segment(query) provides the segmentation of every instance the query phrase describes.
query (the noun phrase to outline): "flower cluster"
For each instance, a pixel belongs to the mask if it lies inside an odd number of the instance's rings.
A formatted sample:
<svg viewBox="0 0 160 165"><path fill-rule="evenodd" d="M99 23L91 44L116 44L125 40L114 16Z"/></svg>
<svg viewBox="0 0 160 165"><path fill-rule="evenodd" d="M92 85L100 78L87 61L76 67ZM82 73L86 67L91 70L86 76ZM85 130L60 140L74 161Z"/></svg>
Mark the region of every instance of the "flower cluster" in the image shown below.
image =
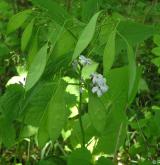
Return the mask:
<svg viewBox="0 0 160 165"><path fill-rule="evenodd" d="M92 62L91 59L84 57L86 56L80 55L78 60L74 60L72 64L74 69L76 69L78 67L78 63L79 64L83 66L89 65L93 63Z"/></svg>
<svg viewBox="0 0 160 165"><path fill-rule="evenodd" d="M79 60L79 61L82 66L89 65L92 63L91 59L84 57L86 56L80 55Z"/></svg>
<svg viewBox="0 0 160 165"><path fill-rule="evenodd" d="M96 73L93 73L91 76L93 85L92 90L92 92L97 94L98 97L101 97L104 93L108 91L108 87L106 83L106 79L100 74Z"/></svg>
<svg viewBox="0 0 160 165"><path fill-rule="evenodd" d="M91 73L92 87L92 92L97 94L98 97L100 97L106 92L107 92L109 87L108 87L106 83L106 79L103 76L103 75L97 73L93 73L92 75ZM92 60L91 59L86 57L82 55L80 55L78 59L74 60L72 64L74 69L76 70L78 67L82 67L87 65L91 65L92 64ZM82 93L83 92L83 88L80 88L80 92Z"/></svg>

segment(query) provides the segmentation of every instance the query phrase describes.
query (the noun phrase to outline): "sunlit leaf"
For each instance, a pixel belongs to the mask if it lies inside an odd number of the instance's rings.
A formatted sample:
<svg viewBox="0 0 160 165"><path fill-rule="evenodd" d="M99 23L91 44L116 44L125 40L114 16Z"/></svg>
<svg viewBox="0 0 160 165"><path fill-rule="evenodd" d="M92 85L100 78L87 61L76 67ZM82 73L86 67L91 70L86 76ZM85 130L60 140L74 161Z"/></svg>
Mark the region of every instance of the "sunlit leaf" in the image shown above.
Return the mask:
<svg viewBox="0 0 160 165"><path fill-rule="evenodd" d="M26 87L25 85L26 91L27 91L33 87L40 78L43 73L44 70L46 65L47 59L47 50L48 46L47 44L43 46L36 55L34 59L28 72L26 83Z"/></svg>

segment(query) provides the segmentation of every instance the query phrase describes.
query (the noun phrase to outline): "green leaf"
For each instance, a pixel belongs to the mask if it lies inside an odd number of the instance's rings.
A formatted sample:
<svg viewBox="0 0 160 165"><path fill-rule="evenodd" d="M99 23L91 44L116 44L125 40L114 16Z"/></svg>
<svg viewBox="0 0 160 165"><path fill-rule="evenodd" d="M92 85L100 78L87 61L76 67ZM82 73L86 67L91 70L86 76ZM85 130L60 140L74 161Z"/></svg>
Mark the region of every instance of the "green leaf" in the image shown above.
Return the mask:
<svg viewBox="0 0 160 165"><path fill-rule="evenodd" d="M151 60L153 64L154 64L158 67L160 67L160 57L156 57L158 58L155 58Z"/></svg>
<svg viewBox="0 0 160 165"><path fill-rule="evenodd" d="M83 79L89 79L91 74L95 72L96 71L98 67L98 63L94 62L92 62L92 64L84 66L82 70L82 75Z"/></svg>
<svg viewBox="0 0 160 165"><path fill-rule="evenodd" d="M97 12L98 12L99 8L99 0L88 0L85 2L84 3L82 10L82 17L84 21L89 21L92 16Z"/></svg>
<svg viewBox="0 0 160 165"><path fill-rule="evenodd" d="M137 71L136 63L135 54L132 47L128 44L127 45L128 58L129 66L129 87L128 96L130 101L130 98L132 95L135 84L136 83Z"/></svg>
<svg viewBox="0 0 160 165"><path fill-rule="evenodd" d="M138 44L142 42L152 36L154 32L154 26L149 25L145 25L140 23L130 21L126 20L128 21L123 21L119 23L117 30L126 38L129 43L129 44L134 45ZM119 42L118 40L117 42Z"/></svg>
<svg viewBox="0 0 160 165"><path fill-rule="evenodd" d="M19 137L23 139L26 138L33 136L37 134L37 128L30 125L27 125L23 127L20 133L20 136Z"/></svg>
<svg viewBox="0 0 160 165"><path fill-rule="evenodd" d="M41 123L44 112L45 111L48 104L52 96L56 86L54 81L52 82L40 81L34 88L33 86L33 90L30 90L26 96L26 100L24 106L22 110L25 116L24 115L24 120L25 124L30 125L37 127L39 127Z"/></svg>
<svg viewBox="0 0 160 165"><path fill-rule="evenodd" d="M154 36L153 40L156 45L159 46L160 46L160 35L158 34L154 35Z"/></svg>
<svg viewBox="0 0 160 165"><path fill-rule="evenodd" d="M79 148L81 149L77 149L71 153L71 156L70 154L67 161L67 165L82 165L83 162L83 165L90 165L91 163L91 155L89 151L85 148Z"/></svg>
<svg viewBox="0 0 160 165"><path fill-rule="evenodd" d="M145 91L149 92L149 88L147 83L145 79L141 78L138 85L138 90L141 91Z"/></svg>
<svg viewBox="0 0 160 165"><path fill-rule="evenodd" d="M6 118L0 117L0 134L2 139L2 143L7 147L11 147L15 144L16 140L15 142L16 137L16 133L14 128L12 122L10 121Z"/></svg>
<svg viewBox="0 0 160 165"><path fill-rule="evenodd" d="M61 7L58 3L52 0L32 0L33 4L34 4L42 8L42 9L46 9L45 10L51 18L57 22L58 24L63 25L66 20L70 18L69 15L65 9Z"/></svg>
<svg viewBox="0 0 160 165"><path fill-rule="evenodd" d="M37 31L32 41L31 42L30 48L28 54L27 61L28 69L30 67L36 54L38 51L38 31Z"/></svg>
<svg viewBox="0 0 160 165"><path fill-rule="evenodd" d="M96 130L100 133L102 133L104 130L106 122L107 112L107 111L104 104L103 105L103 100L102 102L101 98L98 97L90 92L89 97L89 101L88 106L89 112L88 112L91 119L91 121Z"/></svg>
<svg viewBox="0 0 160 165"><path fill-rule="evenodd" d="M1 43L0 46L0 61L2 58L6 58L10 51L8 47L4 44Z"/></svg>
<svg viewBox="0 0 160 165"><path fill-rule="evenodd" d="M47 128L47 123L48 117L47 119L48 115L47 117L47 112L43 112L43 114L41 118L40 125L38 131L38 144L40 148L41 146L41 148L45 146L45 145L50 139L49 134ZM47 109L44 110L47 111Z"/></svg>
<svg viewBox="0 0 160 165"><path fill-rule="evenodd" d="M33 88L32 92L28 91L32 94L27 93L27 99L25 103L24 109L23 109L25 117L24 122L29 125L32 125L39 128L38 131L38 143L40 147L44 147L45 143L52 139L53 143L58 137L60 135L61 131L65 124L68 117L68 113L66 109L66 103L65 101L66 97L65 92L66 88L66 84L63 80L58 77L59 78L56 78L50 82L46 82L44 81L40 82Z"/></svg>
<svg viewBox="0 0 160 165"><path fill-rule="evenodd" d="M52 161L46 160L42 160L37 164L35 165L58 165L56 164Z"/></svg>
<svg viewBox="0 0 160 165"><path fill-rule="evenodd" d="M112 161L104 157L100 157L96 163L96 165L114 165Z"/></svg>
<svg viewBox="0 0 160 165"><path fill-rule="evenodd" d="M152 53L157 56L160 56L160 47L157 47L152 49Z"/></svg>
<svg viewBox="0 0 160 165"><path fill-rule="evenodd" d="M0 112L8 119L6 120L12 121L16 119L17 118L20 111L20 107L22 99L23 99L24 93L24 89L21 85L15 84L16 85L11 85L7 87L5 94L1 97L0 102ZM16 102L17 104L14 103Z"/></svg>
<svg viewBox="0 0 160 165"><path fill-rule="evenodd" d="M45 44L39 51L36 55L32 63L30 68L29 69L26 81L26 83L25 87L26 91L30 90L37 82L40 78L44 71L46 65L47 59L47 54L48 44Z"/></svg>
<svg viewBox="0 0 160 165"><path fill-rule="evenodd" d="M24 31L22 35L21 42L21 49L23 52L26 48L30 40L32 33L34 23L34 19L32 19L32 20L27 26Z"/></svg>
<svg viewBox="0 0 160 165"><path fill-rule="evenodd" d="M135 85L136 83L137 85L136 78L137 76L138 78L137 73L138 73L136 63L136 59L134 51L132 47L129 43L126 38L119 33L120 37L123 39L126 44L127 48L128 60L129 76L129 85L128 96L128 100L132 100L131 99L133 95L133 93L135 93L134 89Z"/></svg>
<svg viewBox="0 0 160 165"><path fill-rule="evenodd" d="M84 50L88 45L92 39L95 32L97 20L99 15L100 15L101 12L96 13L93 17L92 17L87 25L82 32L80 36L76 45L72 59L73 60L77 58Z"/></svg>
<svg viewBox="0 0 160 165"><path fill-rule="evenodd" d="M16 30L20 27L21 27L24 22L25 22L29 15L30 13L31 15L32 10L28 9L29 10L26 10L16 14L17 15L12 16L10 20L9 21L7 29L7 32L8 34L15 31Z"/></svg>
<svg viewBox="0 0 160 165"><path fill-rule="evenodd" d="M103 57L103 61L104 75L106 75L106 74L111 68L113 64L115 56L115 42L116 30L114 30L110 35L108 39L107 43L105 47Z"/></svg>
<svg viewBox="0 0 160 165"><path fill-rule="evenodd" d="M107 76L107 80L109 88L109 91L101 98L106 101L105 102L109 101L110 103L108 110L107 116L105 120L105 127L103 132L99 138L98 144L97 145L94 151L97 154L103 152L107 154L115 154L121 145L123 145L126 135L126 126L127 118L125 113L127 105L128 97L128 67L122 67L120 68L112 69ZM97 114L97 118L98 116L100 114Z"/></svg>
<svg viewBox="0 0 160 165"><path fill-rule="evenodd" d="M61 131L65 124L67 119L67 114L65 100L65 95L66 83L65 83L61 80L59 80L56 90L51 99L48 106L48 110L47 125L49 135L50 139L54 142L59 136L61 132Z"/></svg>
<svg viewBox="0 0 160 165"><path fill-rule="evenodd" d="M134 99L137 93L139 86L139 84L141 76L141 72L142 72L140 67L137 67L136 71L136 75L132 90L132 91L128 99L128 105L130 105Z"/></svg>

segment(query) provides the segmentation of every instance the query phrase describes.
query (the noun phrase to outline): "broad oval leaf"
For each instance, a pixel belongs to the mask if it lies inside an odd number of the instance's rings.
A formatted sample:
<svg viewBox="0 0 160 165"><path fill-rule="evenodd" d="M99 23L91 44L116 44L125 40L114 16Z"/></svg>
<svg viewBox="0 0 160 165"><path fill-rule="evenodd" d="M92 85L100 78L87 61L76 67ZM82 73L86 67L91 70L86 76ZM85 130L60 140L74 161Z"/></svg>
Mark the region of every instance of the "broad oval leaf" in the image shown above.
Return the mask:
<svg viewBox="0 0 160 165"><path fill-rule="evenodd" d="M16 14L17 15L12 16L10 20L9 21L7 29L7 32L8 34L15 31L16 30L20 27L22 26L22 25L28 17L29 15L29 14L33 11L29 9L27 10L26 10Z"/></svg>
<svg viewBox="0 0 160 165"><path fill-rule="evenodd" d="M56 88L56 90L53 95L49 103L48 108L47 128L49 135L49 136L53 143L57 138L58 138L61 132L61 131L65 124L67 119L67 114L65 100L65 93L64 95L66 88L66 83L63 81L61 80L60 79Z"/></svg>
<svg viewBox="0 0 160 165"><path fill-rule="evenodd" d="M125 21L121 21L118 26L117 28L120 33L126 38L130 45L135 45L140 43L152 36L154 33L154 26L152 25L147 25L131 21L127 21L129 20Z"/></svg>
<svg viewBox="0 0 160 165"><path fill-rule="evenodd" d="M101 98L99 98L95 95L91 93L89 95L89 105L88 103L89 112L88 112L91 119L91 121L93 125L96 129L97 131L101 133L103 132L105 127L107 114L105 106L102 101Z"/></svg>
<svg viewBox="0 0 160 165"><path fill-rule="evenodd" d="M115 42L116 30L114 30L109 36L107 43L105 47L103 57L103 61L104 75L106 75L106 74L111 68L113 64L115 56Z"/></svg>
<svg viewBox="0 0 160 165"><path fill-rule="evenodd" d="M67 165L82 165L83 162L83 165L90 165L91 163L91 159L92 157L90 152L85 148L80 148L78 149L77 149L74 151L68 156Z"/></svg>
<svg viewBox="0 0 160 165"><path fill-rule="evenodd" d="M32 63L27 76L25 88L26 88L26 91L30 90L36 83L40 78L44 71L46 65L47 59L47 50L48 46L46 43L39 51L36 55Z"/></svg>
<svg viewBox="0 0 160 165"><path fill-rule="evenodd" d="M42 147L40 148L44 147L46 143L50 140L47 128L46 125L47 127L47 120L48 118L47 113L44 112L44 114L40 122L40 125L38 131L38 143L39 147Z"/></svg>
<svg viewBox="0 0 160 165"><path fill-rule="evenodd" d="M22 35L21 42L21 50L24 51L26 49L27 45L28 44L31 37L34 23L34 19L32 19L32 20L27 26L24 31Z"/></svg>
<svg viewBox="0 0 160 165"><path fill-rule="evenodd" d="M80 36L76 45L72 59L73 60L79 56L88 45L92 39L95 32L96 25L98 17L99 16L101 12L99 12L95 14L91 19L85 28L82 32L82 34Z"/></svg>

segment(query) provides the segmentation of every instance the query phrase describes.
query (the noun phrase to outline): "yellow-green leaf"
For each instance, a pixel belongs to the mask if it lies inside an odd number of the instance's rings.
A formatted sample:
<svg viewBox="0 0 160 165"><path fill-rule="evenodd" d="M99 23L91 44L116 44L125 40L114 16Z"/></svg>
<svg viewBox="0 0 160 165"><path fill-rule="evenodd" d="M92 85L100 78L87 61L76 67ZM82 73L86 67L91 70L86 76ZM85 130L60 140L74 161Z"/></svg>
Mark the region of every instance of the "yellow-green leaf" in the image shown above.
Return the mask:
<svg viewBox="0 0 160 165"><path fill-rule="evenodd" d="M27 91L31 89L37 82L40 78L43 73L44 70L46 65L47 59L47 52L48 44L45 44L39 51L36 55L32 63L30 68L29 69L26 81L26 87L25 85L26 91Z"/></svg>
<svg viewBox="0 0 160 165"><path fill-rule="evenodd" d="M104 130L106 122L107 112L107 108L106 110L105 106L102 101L101 98L98 97L90 92L89 97L89 102L88 106L89 110L89 115L92 123L96 130L100 133L102 133Z"/></svg>
<svg viewBox="0 0 160 165"><path fill-rule="evenodd" d="M56 90L53 95L48 106L48 112L47 127L50 139L54 142L59 136L64 126L67 119L67 113L66 108L65 99L64 95L66 87L66 83L64 81L60 80L59 81Z"/></svg>
<svg viewBox="0 0 160 165"><path fill-rule="evenodd" d="M15 31L16 30L20 27L21 27L24 22L25 22L29 15L29 14L33 11L29 9L24 11L23 11L19 13L18 13L11 17L11 19L10 19L8 24L7 31L8 34Z"/></svg>
<svg viewBox="0 0 160 165"><path fill-rule="evenodd" d="M26 48L28 44L31 37L34 23L34 19L32 19L32 20L27 26L24 31L22 35L21 44L21 49L23 52Z"/></svg>
<svg viewBox="0 0 160 165"><path fill-rule="evenodd" d="M27 67L29 68L30 67L33 60L38 50L38 30L33 38L32 42L31 42L28 54L27 61Z"/></svg>

